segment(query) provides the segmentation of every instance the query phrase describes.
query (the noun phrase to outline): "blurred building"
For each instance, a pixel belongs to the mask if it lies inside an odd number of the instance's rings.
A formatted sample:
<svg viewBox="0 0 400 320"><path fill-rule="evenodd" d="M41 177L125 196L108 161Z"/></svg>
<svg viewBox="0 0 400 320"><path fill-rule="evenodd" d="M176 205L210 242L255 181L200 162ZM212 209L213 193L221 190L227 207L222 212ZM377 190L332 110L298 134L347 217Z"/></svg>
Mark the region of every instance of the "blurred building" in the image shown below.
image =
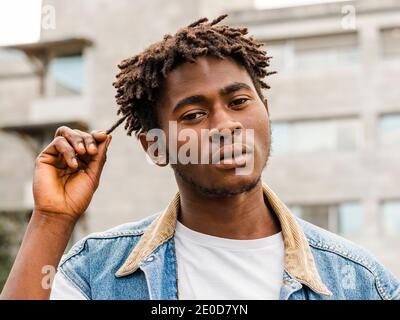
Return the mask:
<svg viewBox="0 0 400 320"><path fill-rule="evenodd" d="M273 88L266 93L273 125L273 152L263 178L299 216L332 231L343 235L368 248L400 276L400 168L400 95L397 82L400 76L400 1L381 1L361 0L268 10L255 10L252 1L187 1L179 0L127 1L72 1L50 0L43 3L55 7L57 28L44 30L39 43L0 48L0 137L0 225L10 224L13 216L16 222L29 216L32 206L31 183L35 156L51 139L57 126L64 124L85 130L106 129L116 120L115 90L112 86L119 61L139 52L155 41L202 16L214 17L223 12L231 12L229 23L248 27L251 33L264 42L268 51L274 56L272 67L280 73L267 79ZM114 132L100 186L87 212L77 228L73 242L90 232L102 230L118 224L142 218L163 209L177 190L171 169L149 165L136 138L127 136L121 127Z"/></svg>

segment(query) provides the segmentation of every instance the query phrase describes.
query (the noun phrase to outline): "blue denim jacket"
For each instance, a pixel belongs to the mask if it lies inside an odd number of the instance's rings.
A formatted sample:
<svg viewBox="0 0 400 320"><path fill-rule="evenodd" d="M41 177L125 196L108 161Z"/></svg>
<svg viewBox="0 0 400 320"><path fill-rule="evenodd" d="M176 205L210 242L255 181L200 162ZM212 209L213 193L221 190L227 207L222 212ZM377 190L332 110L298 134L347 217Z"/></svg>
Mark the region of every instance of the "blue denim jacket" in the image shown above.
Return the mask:
<svg viewBox="0 0 400 320"><path fill-rule="evenodd" d="M179 299L177 269L174 242L174 232L180 205L180 197L178 192L172 201L164 211L137 222L125 224L104 232L92 234L75 244L68 254L64 256L59 269L88 299L147 299L170 300ZM391 272L386 269L370 254L363 249L340 237L293 216L287 208L265 183L263 187L265 201L270 203L281 224L285 250L285 263L280 298L289 300L348 299L400 299L400 283Z"/></svg>

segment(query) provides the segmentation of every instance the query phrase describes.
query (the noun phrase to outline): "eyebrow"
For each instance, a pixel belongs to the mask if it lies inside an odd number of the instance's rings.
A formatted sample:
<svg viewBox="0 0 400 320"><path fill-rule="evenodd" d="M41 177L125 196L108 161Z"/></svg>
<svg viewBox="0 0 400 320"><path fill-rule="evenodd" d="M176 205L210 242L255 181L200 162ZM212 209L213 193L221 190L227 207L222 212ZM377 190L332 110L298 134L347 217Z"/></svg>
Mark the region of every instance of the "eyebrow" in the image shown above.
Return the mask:
<svg viewBox="0 0 400 320"><path fill-rule="evenodd" d="M173 110L173 112L176 112L187 105L194 104L199 104L207 102L207 100L205 96L201 95L194 95L192 96L191 96L184 98L178 102L175 106Z"/></svg>
<svg viewBox="0 0 400 320"><path fill-rule="evenodd" d="M207 98L205 96L201 95L195 95L187 97L186 97L179 101L175 106L172 112L176 112L180 109L187 105L194 104L198 104L205 103L207 102ZM219 93L224 96L231 94L242 89L251 90L250 86L244 83L239 82L235 82L221 89L220 89Z"/></svg>
<svg viewBox="0 0 400 320"><path fill-rule="evenodd" d="M232 84L225 87L220 90L221 95L227 95L240 90L242 89L251 90L251 87L248 85L244 83L238 82L236 82Z"/></svg>

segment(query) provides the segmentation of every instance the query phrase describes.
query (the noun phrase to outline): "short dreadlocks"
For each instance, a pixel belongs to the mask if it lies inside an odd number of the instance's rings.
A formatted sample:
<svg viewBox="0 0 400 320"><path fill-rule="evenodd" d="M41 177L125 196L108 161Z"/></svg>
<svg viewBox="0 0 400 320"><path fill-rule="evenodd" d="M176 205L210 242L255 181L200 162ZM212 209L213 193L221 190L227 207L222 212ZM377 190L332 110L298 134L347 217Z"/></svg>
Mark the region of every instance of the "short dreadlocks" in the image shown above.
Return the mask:
<svg viewBox="0 0 400 320"><path fill-rule="evenodd" d="M162 41L156 43L147 48L144 52L124 60L118 65L120 70L113 85L117 90L116 101L119 106L117 114L122 116L106 133L110 133L124 121L127 134L131 135L133 131L138 136L141 132L145 132L153 128L159 127L155 108L164 80L169 72L184 62L195 63L196 57L208 55L222 59L230 57L245 67L251 77L259 96L264 100L261 90L269 87L263 80L266 76L276 73L267 71L269 64L270 56L260 48L263 44L257 43L253 37L244 37L248 33L247 28L236 28L223 25L216 25L228 15L224 14L209 23L207 18L202 18L179 30L173 36L169 34L165 35Z"/></svg>

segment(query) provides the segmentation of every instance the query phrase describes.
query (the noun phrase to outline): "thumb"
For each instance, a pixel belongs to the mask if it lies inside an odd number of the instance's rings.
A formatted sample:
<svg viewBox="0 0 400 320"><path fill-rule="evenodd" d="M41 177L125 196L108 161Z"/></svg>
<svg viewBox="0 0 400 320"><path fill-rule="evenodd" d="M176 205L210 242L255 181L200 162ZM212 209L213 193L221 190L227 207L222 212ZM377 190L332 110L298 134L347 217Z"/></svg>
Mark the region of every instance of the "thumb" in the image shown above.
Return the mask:
<svg viewBox="0 0 400 320"><path fill-rule="evenodd" d="M112 135L109 135L106 140L105 140L97 145L98 149L98 151L96 155L94 155L88 165L87 170L87 174L93 179L99 179L100 176L102 172L102 170L106 161L106 155L108 147L112 139Z"/></svg>

